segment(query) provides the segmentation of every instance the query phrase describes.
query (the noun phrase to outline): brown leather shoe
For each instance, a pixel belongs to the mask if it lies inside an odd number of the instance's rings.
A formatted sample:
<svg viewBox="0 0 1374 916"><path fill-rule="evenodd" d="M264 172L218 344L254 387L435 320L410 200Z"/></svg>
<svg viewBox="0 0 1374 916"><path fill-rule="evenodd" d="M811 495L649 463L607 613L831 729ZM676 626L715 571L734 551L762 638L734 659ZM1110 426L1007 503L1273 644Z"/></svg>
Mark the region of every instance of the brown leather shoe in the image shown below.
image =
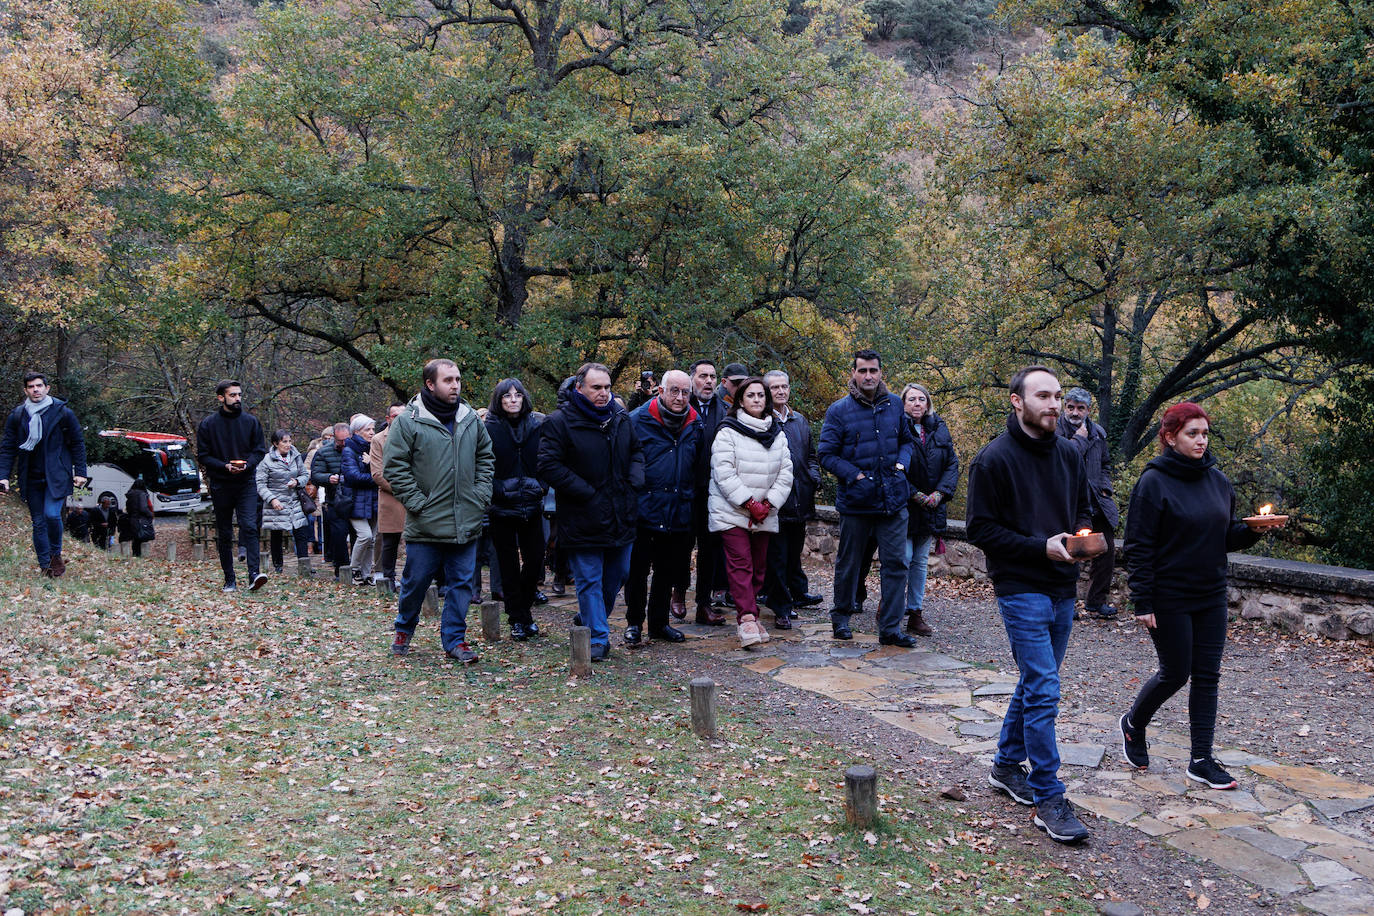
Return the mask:
<svg viewBox="0 0 1374 916"><path fill-rule="evenodd" d="M706 609L698 609L696 614L695 623L699 625L714 626L724 626L726 622L725 616L708 608Z"/></svg>
<svg viewBox="0 0 1374 916"><path fill-rule="evenodd" d="M51 562L51 575L55 578L60 577L65 573L67 564L60 554L53 554Z"/></svg>
<svg viewBox="0 0 1374 916"><path fill-rule="evenodd" d="M933 630L927 625L923 619L923 612L919 610L909 613L906 628L909 633L924 637L929 637L933 635Z"/></svg>
<svg viewBox="0 0 1374 916"><path fill-rule="evenodd" d="M685 592L675 590L670 599L670 613L672 617L677 620L682 620L686 618Z"/></svg>

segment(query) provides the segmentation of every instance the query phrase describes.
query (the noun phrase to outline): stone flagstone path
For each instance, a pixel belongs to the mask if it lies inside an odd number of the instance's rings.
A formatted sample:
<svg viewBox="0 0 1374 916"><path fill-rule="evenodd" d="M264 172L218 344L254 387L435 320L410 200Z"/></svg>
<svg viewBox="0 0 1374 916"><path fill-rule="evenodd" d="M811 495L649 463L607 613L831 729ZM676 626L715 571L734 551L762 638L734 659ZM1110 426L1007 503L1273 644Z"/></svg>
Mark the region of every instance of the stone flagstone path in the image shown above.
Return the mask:
<svg viewBox="0 0 1374 916"><path fill-rule="evenodd" d="M1319 769L1256 756L1238 748L1219 749L1217 756L1243 784L1240 790L1218 792L1187 781L1182 773L1188 757L1189 736L1161 729L1149 730L1151 769L1144 773L1126 768L1121 756L1116 715L1095 711L1058 718L1062 773L1071 800L1094 815L1134 828L1144 835L1205 860L1249 882L1327 916L1374 914L1374 838L1340 821L1342 816L1374 807L1374 786L1354 782ZM684 648L733 662L764 677L829 698L990 766L1001 721L1017 679L1015 671L976 666L934 651L878 646L876 635L856 633L852 642L834 641L828 623L803 625L789 632L771 629L769 644L741 651L733 628L678 625L689 636ZM622 653L623 607L617 607L611 626L613 650ZM552 604L575 611L575 602L566 597Z"/></svg>

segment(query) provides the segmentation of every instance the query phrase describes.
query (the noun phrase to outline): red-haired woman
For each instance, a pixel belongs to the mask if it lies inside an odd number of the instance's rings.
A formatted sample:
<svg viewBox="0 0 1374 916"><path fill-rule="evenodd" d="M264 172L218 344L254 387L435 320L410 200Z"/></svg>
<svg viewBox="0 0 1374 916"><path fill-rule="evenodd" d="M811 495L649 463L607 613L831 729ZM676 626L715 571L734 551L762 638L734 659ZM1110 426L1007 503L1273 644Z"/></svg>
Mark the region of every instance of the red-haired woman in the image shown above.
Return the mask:
<svg viewBox="0 0 1374 916"><path fill-rule="evenodd" d="M1185 773L1189 779L1217 789L1234 789L1238 783L1212 757L1219 679L1227 621L1227 552L1247 547L1259 540L1260 533L1235 517L1235 493L1208 449L1210 418L1198 404L1184 401L1167 409L1160 423L1161 455L1150 462L1132 492L1126 531L1125 555L1135 619L1146 627L1159 657L1159 669L1142 688L1131 709L1119 719L1125 759L1142 770L1149 765L1145 730L1156 711L1189 681L1190 762Z"/></svg>

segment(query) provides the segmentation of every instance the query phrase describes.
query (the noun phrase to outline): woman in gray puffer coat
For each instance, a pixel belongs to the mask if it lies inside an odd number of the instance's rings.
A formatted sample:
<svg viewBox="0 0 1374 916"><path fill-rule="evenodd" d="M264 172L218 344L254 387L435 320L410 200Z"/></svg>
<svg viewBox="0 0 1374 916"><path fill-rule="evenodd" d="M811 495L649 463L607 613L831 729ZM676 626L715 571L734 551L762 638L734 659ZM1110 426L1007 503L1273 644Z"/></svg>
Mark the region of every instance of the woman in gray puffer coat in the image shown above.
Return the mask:
<svg viewBox="0 0 1374 916"><path fill-rule="evenodd" d="M300 495L309 478L303 456L292 444L289 432L278 428L270 437L272 446L267 455L259 464L256 471L256 486L263 505L262 529L270 532L270 548L273 565L278 574L283 570L284 536L289 531L293 534L298 565L309 569L308 549L310 537L309 521L300 501Z"/></svg>

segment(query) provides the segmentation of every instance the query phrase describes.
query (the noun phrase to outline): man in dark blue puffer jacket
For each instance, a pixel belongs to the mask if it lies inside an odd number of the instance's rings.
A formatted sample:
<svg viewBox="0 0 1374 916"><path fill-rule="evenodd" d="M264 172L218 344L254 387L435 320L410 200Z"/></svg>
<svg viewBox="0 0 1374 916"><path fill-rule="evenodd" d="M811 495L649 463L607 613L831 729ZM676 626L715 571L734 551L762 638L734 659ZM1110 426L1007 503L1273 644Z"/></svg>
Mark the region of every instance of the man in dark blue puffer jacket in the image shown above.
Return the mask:
<svg viewBox="0 0 1374 916"><path fill-rule="evenodd" d="M911 460L913 440L909 425L905 422L900 399L889 392L883 382L880 357L876 351L866 348L855 353L848 395L832 404L826 412L818 452L821 466L838 478L836 508L840 516L840 541L836 559L832 624L834 638L844 640L853 638L848 619L855 612L860 569L869 538L877 539L881 566L881 601L877 621L880 644L913 647L916 641L901 631L908 564L905 548L909 489L905 471Z"/></svg>

